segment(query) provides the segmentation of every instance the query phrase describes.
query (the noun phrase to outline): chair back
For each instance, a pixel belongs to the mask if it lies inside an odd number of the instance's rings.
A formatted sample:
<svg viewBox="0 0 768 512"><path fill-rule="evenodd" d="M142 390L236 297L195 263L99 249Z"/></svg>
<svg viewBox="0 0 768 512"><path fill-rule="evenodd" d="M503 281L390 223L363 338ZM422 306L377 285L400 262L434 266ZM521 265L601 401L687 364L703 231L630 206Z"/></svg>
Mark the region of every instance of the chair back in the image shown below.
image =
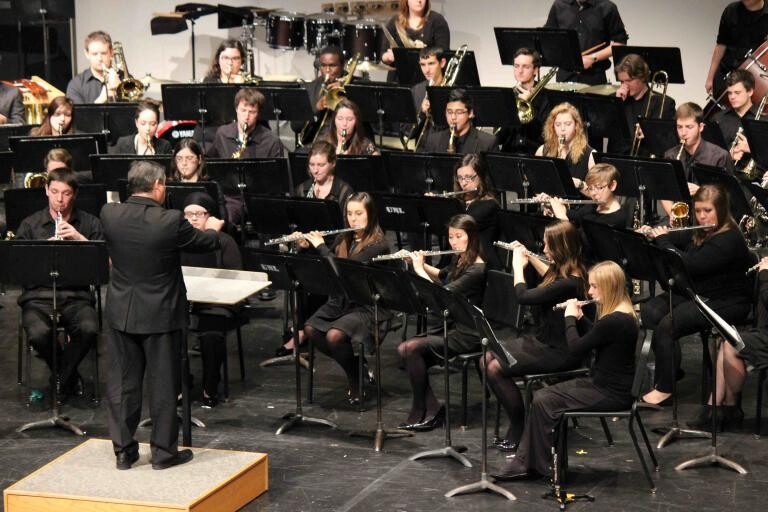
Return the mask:
<svg viewBox="0 0 768 512"><path fill-rule="evenodd" d="M652 331L640 328L638 332L638 337L636 349L635 366L635 372L631 392L633 398L636 399L641 395L641 387L643 383L644 374L649 353L651 348L652 336Z"/></svg>

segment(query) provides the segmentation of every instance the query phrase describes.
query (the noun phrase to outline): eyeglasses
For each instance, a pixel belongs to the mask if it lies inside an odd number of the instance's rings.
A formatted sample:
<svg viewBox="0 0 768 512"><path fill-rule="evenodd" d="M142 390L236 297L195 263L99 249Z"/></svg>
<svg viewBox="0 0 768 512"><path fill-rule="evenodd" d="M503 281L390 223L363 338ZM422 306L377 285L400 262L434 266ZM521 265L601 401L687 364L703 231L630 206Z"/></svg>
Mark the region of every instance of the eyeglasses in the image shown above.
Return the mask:
<svg viewBox="0 0 768 512"><path fill-rule="evenodd" d="M237 57L221 56L220 59L225 62L240 61L242 61L242 57Z"/></svg>
<svg viewBox="0 0 768 512"><path fill-rule="evenodd" d="M184 212L184 215L186 219L190 219L203 218L208 215L208 211L194 211L190 212Z"/></svg>
<svg viewBox="0 0 768 512"><path fill-rule="evenodd" d="M475 175L467 176L457 176L456 180L460 183L463 182L470 182L474 180L477 176L477 174L473 174Z"/></svg>
<svg viewBox="0 0 768 512"><path fill-rule="evenodd" d="M468 109L462 109L458 110L446 110L446 115L448 116L452 116L454 115L459 116L464 115L468 113Z"/></svg>
<svg viewBox="0 0 768 512"><path fill-rule="evenodd" d="M174 157L176 162L182 162L184 161L191 162L195 161L199 158L195 155L190 155L186 156L182 155L178 155Z"/></svg>
<svg viewBox="0 0 768 512"><path fill-rule="evenodd" d="M602 192L609 185L598 185L600 186L594 185L592 185L587 187L587 191L590 192Z"/></svg>

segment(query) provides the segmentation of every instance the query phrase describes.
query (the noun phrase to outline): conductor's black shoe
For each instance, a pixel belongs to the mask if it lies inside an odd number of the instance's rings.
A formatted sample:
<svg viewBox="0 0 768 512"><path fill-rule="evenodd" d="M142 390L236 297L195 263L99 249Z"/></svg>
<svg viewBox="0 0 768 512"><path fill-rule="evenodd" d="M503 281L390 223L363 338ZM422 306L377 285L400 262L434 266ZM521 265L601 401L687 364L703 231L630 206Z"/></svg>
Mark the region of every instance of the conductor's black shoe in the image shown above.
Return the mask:
<svg viewBox="0 0 768 512"><path fill-rule="evenodd" d="M183 450L179 450L175 456L171 458L161 462L155 463L154 461L152 464L152 468L155 470L163 470L168 468L186 463L193 459L193 452L189 449L185 449Z"/></svg>
<svg viewBox="0 0 768 512"><path fill-rule="evenodd" d="M132 465L139 459L139 453L120 452L116 456L116 469L121 470L126 470L131 469Z"/></svg>

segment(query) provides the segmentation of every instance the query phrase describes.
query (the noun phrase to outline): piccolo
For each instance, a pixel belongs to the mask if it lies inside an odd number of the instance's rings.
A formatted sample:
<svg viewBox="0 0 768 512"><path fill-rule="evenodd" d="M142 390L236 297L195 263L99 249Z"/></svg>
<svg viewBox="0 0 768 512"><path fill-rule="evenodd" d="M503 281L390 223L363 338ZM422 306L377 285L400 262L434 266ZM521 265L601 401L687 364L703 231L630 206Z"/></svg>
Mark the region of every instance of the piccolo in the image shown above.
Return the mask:
<svg viewBox="0 0 768 512"><path fill-rule="evenodd" d="M533 252L526 249L526 254L531 256L539 260L548 265L555 263L544 255ZM501 248L508 251L514 251L514 248L511 243L500 241L494 241L493 245Z"/></svg>
<svg viewBox="0 0 768 512"><path fill-rule="evenodd" d="M506 201L510 204L546 204L550 203L550 199L540 199L531 198L527 199L513 199ZM590 200L574 199L562 199L561 202L566 205L595 205L600 204L599 201Z"/></svg>
<svg viewBox="0 0 768 512"><path fill-rule="evenodd" d="M589 300L585 300L577 301L576 305L583 306L599 302L597 299L587 299ZM552 309L554 311L562 309L566 309L568 302L557 303Z"/></svg>
<svg viewBox="0 0 768 512"><path fill-rule="evenodd" d="M309 235L306 233L296 233L273 239L270 240L264 244L266 246L275 245L283 243L294 242L305 238ZM359 230L359 228L348 227L350 228L343 228L334 230L322 231L318 231L322 237Z"/></svg>
<svg viewBox="0 0 768 512"><path fill-rule="evenodd" d="M432 197L440 197L445 198L463 195L477 192L476 188L471 189L456 191L448 191L440 193L434 193Z"/></svg>
<svg viewBox="0 0 768 512"><path fill-rule="evenodd" d="M425 257L452 254L460 254L465 251L459 250L448 250L426 251L411 251L403 250L392 254L382 255L372 258L371 261L382 261L399 259L410 258L414 253L419 252Z"/></svg>

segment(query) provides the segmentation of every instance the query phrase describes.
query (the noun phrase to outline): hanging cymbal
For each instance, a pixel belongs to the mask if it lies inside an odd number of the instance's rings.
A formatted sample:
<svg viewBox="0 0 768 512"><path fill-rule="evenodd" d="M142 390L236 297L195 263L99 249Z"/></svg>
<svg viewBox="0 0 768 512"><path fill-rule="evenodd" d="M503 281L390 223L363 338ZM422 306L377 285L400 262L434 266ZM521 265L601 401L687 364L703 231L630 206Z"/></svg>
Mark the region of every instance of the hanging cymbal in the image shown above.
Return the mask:
<svg viewBox="0 0 768 512"><path fill-rule="evenodd" d="M395 68L382 63L378 63L370 61L363 61L357 65L356 69L363 73L369 73L375 71L379 71L384 72L393 71Z"/></svg>

